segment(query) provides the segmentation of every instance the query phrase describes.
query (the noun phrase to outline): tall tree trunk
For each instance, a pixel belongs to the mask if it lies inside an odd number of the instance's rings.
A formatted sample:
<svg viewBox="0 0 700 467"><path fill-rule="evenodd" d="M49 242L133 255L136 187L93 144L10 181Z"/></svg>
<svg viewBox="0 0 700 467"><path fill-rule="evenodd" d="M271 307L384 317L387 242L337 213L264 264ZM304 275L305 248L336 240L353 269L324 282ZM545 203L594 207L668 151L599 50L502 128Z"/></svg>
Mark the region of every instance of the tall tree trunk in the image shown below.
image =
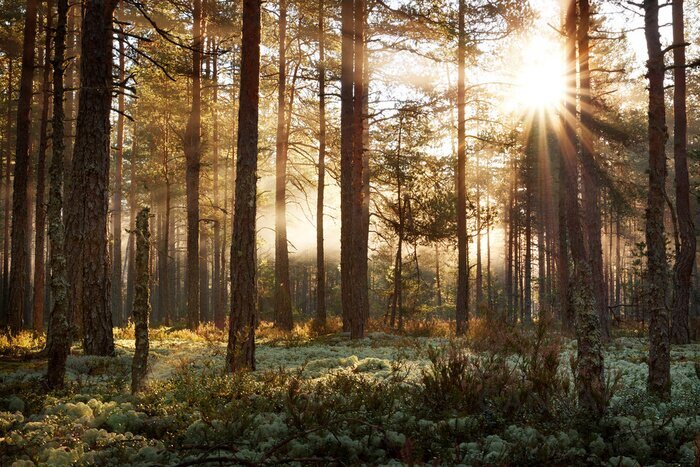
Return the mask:
<svg viewBox="0 0 700 467"><path fill-rule="evenodd" d="M275 213L276 218L275 233L275 287L274 292L275 324L283 330L290 331L293 326L292 308L290 290L288 245L286 219L286 191L288 138L286 122L287 91L286 54L287 5L286 0L280 0L279 41L278 101L277 118L276 153L276 172Z"/></svg>
<svg viewBox="0 0 700 467"><path fill-rule="evenodd" d="M534 157L533 151L537 150L533 143L537 138L533 137L530 145L530 149L527 158L524 177L525 175L525 235L524 246L525 250L524 257L524 307L522 311L523 318L522 322L529 325L532 321L532 224L533 210L534 182L533 178L534 164ZM533 132L538 133L543 130L539 126ZM538 123L533 124L538 126Z"/></svg>
<svg viewBox="0 0 700 467"><path fill-rule="evenodd" d="M132 128L132 143L130 167L130 174L129 201L128 199L130 213L129 224L129 238L127 248L127 258L128 260L125 309L125 315L127 318L132 316L133 310L135 270L134 266L135 258L135 240L134 235L136 218L137 214L136 209L136 186L137 182L136 171L137 149L138 149L137 141L136 128Z"/></svg>
<svg viewBox="0 0 700 467"><path fill-rule="evenodd" d="M192 76L192 106L185 133L186 179L187 207L187 268L186 272L187 306L188 327L193 330L200 324L200 304L199 235L199 220L200 215L199 198L201 151L201 76L203 36L202 31L202 0L194 0L193 19Z"/></svg>
<svg viewBox="0 0 700 467"><path fill-rule="evenodd" d="M580 143L581 150L584 212L588 253L593 282L593 291L596 302L596 306L601 326L601 335L604 341L610 341L609 317L606 300L603 266L601 231L601 212L598 202L600 191L594 151L594 146L592 130L593 113L590 75L589 52L590 5L588 0L579 0L579 19L577 39L578 43L578 59L580 82Z"/></svg>
<svg viewBox="0 0 700 467"><path fill-rule="evenodd" d="M436 268L435 271L436 297L436 303L437 307L442 307L443 302L442 297L441 277L440 272L440 266L439 243L435 242L435 264Z"/></svg>
<svg viewBox="0 0 700 467"><path fill-rule="evenodd" d="M13 61L11 57L8 58L7 110L5 131L3 148L5 153L5 169L3 181L3 211L4 215L3 228L3 258L1 306L3 310L3 315L0 324L7 325L9 316L8 304L9 300L10 252L10 224L11 214L10 178L12 153L10 146L12 123L13 79Z"/></svg>
<svg viewBox="0 0 700 467"><path fill-rule="evenodd" d="M674 144L675 179L676 193L676 208L680 238L680 251L676 258L674 269L674 283L675 289L672 310L672 320L671 341L676 344L686 344L690 342L689 316L689 308L692 272L696 255L696 237L690 205L690 195L687 153L686 78L685 42L683 0L673 0L673 42L676 46L673 52L674 74Z"/></svg>
<svg viewBox="0 0 700 467"><path fill-rule="evenodd" d="M465 75L466 34L465 29L465 19L466 9L465 0L459 0L458 23L458 81L457 85L458 129L458 155L456 180L457 188L457 234L458 256L458 267L456 313L456 332L458 336L465 335L468 328L468 273L466 210L466 128L465 105L466 94Z"/></svg>
<svg viewBox="0 0 700 467"><path fill-rule="evenodd" d="M132 369L131 390L133 394L144 390L148 364L149 343L148 336L149 317L151 309L150 300L150 275L149 271L150 243L149 218L150 212L149 208L144 208L139 213L137 218L136 243L136 280L134 304L133 305L135 330L135 350L132 362Z"/></svg>
<svg viewBox="0 0 700 467"><path fill-rule="evenodd" d="M221 209L225 212L225 207L221 206L221 201L219 193L220 187L219 123L218 116L218 44L213 40L211 51L213 55L212 60L212 75L213 97L212 111L213 129L213 202L217 209ZM212 289L211 306L213 314L213 319L217 328L224 329L225 315L223 307L221 290L222 284L222 273L221 218L217 215L217 219L214 224L213 229L213 256Z"/></svg>
<svg viewBox="0 0 700 467"><path fill-rule="evenodd" d="M576 2L572 0L567 5L565 20L567 61L567 84L566 115L563 119L564 132L562 152L566 185L567 226L569 243L574 264L571 292L571 302L576 320L576 331L578 344L575 377L579 405L587 413L595 417L605 411L604 361L603 360L599 316L596 308L590 267L586 253L582 225L579 217L577 159L575 143L576 139L576 129L572 123L576 112L575 104L576 74Z"/></svg>
<svg viewBox="0 0 700 467"><path fill-rule="evenodd" d="M117 0L108 0L103 2L88 2L85 7L82 29L81 82L77 125L70 186L68 192L66 207L66 251L68 258L69 280L71 284L71 307L82 320L83 344L85 353L89 355L113 355L114 349L110 303L110 280L109 247L107 239L108 191L110 152L109 148L112 83L112 16Z"/></svg>
<svg viewBox="0 0 700 467"><path fill-rule="evenodd" d="M645 231L647 251L646 292L648 299L648 310L650 314L649 332L650 338L648 387L651 393L664 397L670 395L670 355L669 318L666 306L667 272L664 231L664 196L666 173L665 147L667 132L665 116L664 85L665 64L661 47L658 18L659 8L658 0L644 0L645 32L648 53L649 105L648 137L649 141L649 187L646 214L646 227Z"/></svg>
<svg viewBox="0 0 700 467"><path fill-rule="evenodd" d="M209 307L210 302L209 277L208 256L209 258L209 235L207 229L201 229L199 248L199 287L200 307L200 320L206 323L210 322L212 318Z"/></svg>
<svg viewBox="0 0 700 467"><path fill-rule="evenodd" d="M259 91L261 25L261 0L244 0L243 7L240 96L235 194L235 205L231 254L231 311L227 357L227 366L230 371L248 368L255 370L255 343L254 338L256 323L256 197Z"/></svg>
<svg viewBox="0 0 700 467"><path fill-rule="evenodd" d="M51 292L53 303L49 316L47 339L48 360L47 379L49 388L57 388L63 386L64 382L66 360L70 351L71 335L70 316L68 306L68 287L65 251L64 253L65 231L62 217L63 195L65 138L64 137L64 87L63 82L65 59L66 25L68 10L68 0L57 0L57 22L54 41L53 74L53 101L52 134L54 139L52 143L52 157L49 169L49 191L48 215L50 248Z"/></svg>
<svg viewBox="0 0 700 467"><path fill-rule="evenodd" d="M124 130L125 98L124 91L120 90L118 97L118 105L115 172L114 177L114 188L112 204L113 216L112 221L113 233L112 273L112 301L111 306L114 323L119 326L124 324L122 295L122 186ZM119 44L119 83L125 86L125 39L122 25L120 25L118 34Z"/></svg>
<svg viewBox="0 0 700 467"><path fill-rule="evenodd" d="M353 287L351 270L353 234L352 227L352 181L353 159L353 76L354 30L355 26L354 17L354 0L341 0L341 28L342 32L341 51L341 129L340 142L341 168L340 172L341 198L341 299L343 326L344 331L350 331L350 317L353 312Z"/></svg>
<svg viewBox="0 0 700 467"><path fill-rule="evenodd" d="M16 333L22 329L25 312L29 303L30 245L30 230L28 186L29 168L30 164L29 157L30 113L33 91L35 48L37 29L37 0L28 0L25 16L20 90L17 111L16 145L12 203L11 264L9 288L9 324L11 332Z"/></svg>
<svg viewBox="0 0 700 467"><path fill-rule="evenodd" d="M319 150L316 221L316 324L320 327L325 326L327 317L326 306L326 287L324 241L324 204L325 182L326 130L326 101L325 90L326 86L325 41L324 19L325 15L324 6L324 0L319 0L318 22L319 72Z"/></svg>
<svg viewBox="0 0 700 467"><path fill-rule="evenodd" d="M574 333L575 323L575 319L569 298L570 273L570 269L568 249L567 220L569 215L567 213L567 199L566 168L563 158L563 152L560 151L560 158L558 180L558 209L557 230L558 234L557 239L556 260L558 303L560 311L560 319L564 331L570 335Z"/></svg>
<svg viewBox="0 0 700 467"><path fill-rule="evenodd" d="M52 0L47 0L46 8L45 38L42 89L43 96L40 126L40 138L36 174L35 235L34 289L33 294L33 329L37 332L44 332L44 310L46 293L45 286L46 230L46 193L45 180L46 155L48 144L48 115L51 95L50 82L51 61L50 59L52 27Z"/></svg>

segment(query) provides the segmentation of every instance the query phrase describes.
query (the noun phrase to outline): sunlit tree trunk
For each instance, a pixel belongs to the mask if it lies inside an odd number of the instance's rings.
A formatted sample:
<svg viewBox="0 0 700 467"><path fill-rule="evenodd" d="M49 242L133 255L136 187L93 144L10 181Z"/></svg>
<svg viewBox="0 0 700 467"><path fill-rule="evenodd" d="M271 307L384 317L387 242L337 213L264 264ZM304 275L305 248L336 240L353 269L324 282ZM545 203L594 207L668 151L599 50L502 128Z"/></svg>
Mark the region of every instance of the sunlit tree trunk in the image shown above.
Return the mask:
<svg viewBox="0 0 700 467"><path fill-rule="evenodd" d="M185 132L186 180L187 206L187 273L186 283L188 328L196 329L200 321L200 294L199 229L200 214L199 201L201 150L201 76L203 37L202 32L202 0L193 0L193 19L192 76L192 107Z"/></svg>
<svg viewBox="0 0 700 467"><path fill-rule="evenodd" d="M255 343L254 339L256 322L256 199L258 126L261 20L261 0L244 0L241 59L241 72L238 126L238 143L236 173L234 224L231 251L231 311L227 357L227 368L232 371L248 368L255 369Z"/></svg>
<svg viewBox="0 0 700 467"><path fill-rule="evenodd" d="M599 205L600 191L594 151L594 146L592 130L592 102L589 59L589 45L590 9L588 0L579 0L578 49L578 57L580 89L580 140L582 168L584 214L586 229L587 250L593 281L593 291L596 302L596 306L601 326L601 335L604 341L610 340L609 317L606 301L601 234L601 211Z"/></svg>
<svg viewBox="0 0 700 467"><path fill-rule="evenodd" d="M45 194L46 162L46 155L48 143L48 119L51 93L50 84L51 60L50 61L52 28L52 0L48 0L46 4L46 20L44 29L45 35L42 87L42 108L40 120L40 137L36 173L35 227L35 250L33 304L33 329L37 332L44 332L44 311L46 292L45 288L46 228L46 198Z"/></svg>
<svg viewBox="0 0 700 467"><path fill-rule="evenodd" d="M148 364L149 342L148 336L149 318L151 309L150 298L150 273L149 269L150 251L150 240L149 219L150 211L147 207L139 212L136 223L136 261L135 266L136 276L135 295L133 307L135 330L135 349L132 364L131 393L136 393L144 390Z"/></svg>
<svg viewBox="0 0 700 467"><path fill-rule="evenodd" d="M645 34L648 54L647 75L649 82L649 116L648 129L649 151L649 187L646 212L646 223L645 234L647 251L646 292L648 299L648 311L650 315L649 331L650 339L648 387L651 393L664 397L670 395L670 355L669 318L666 306L667 274L664 229L664 195L666 175L666 163L665 146L667 135L664 95L664 81L665 67L659 32L659 7L658 0L644 0Z"/></svg>
<svg viewBox="0 0 700 467"><path fill-rule="evenodd" d="M567 1L565 21L567 61L567 96L565 108L566 115L562 119L563 132L561 140L566 187L566 204L568 237L574 266L570 292L571 304L576 319L577 353L575 377L579 406L592 416L596 416L605 411L605 400L604 365L602 351L599 316L596 309L590 265L586 253L583 232L579 215L577 162L576 145L576 129L573 123L576 110L576 1Z"/></svg>
<svg viewBox="0 0 700 467"><path fill-rule="evenodd" d="M324 241L324 205L325 183L326 131L326 94L325 35L324 25L325 11L324 0L319 0L318 22L319 72L319 149L316 220L316 324L320 327L325 326L327 317L326 306L326 287Z"/></svg>
<svg viewBox="0 0 700 467"><path fill-rule="evenodd" d="M68 306L68 286L65 254L64 250L65 232L62 216L63 196L65 138L64 137L64 88L63 84L68 0L57 0L57 21L54 42L53 73L53 102L52 133L54 140L52 144L52 157L49 169L49 198L47 215L49 224L51 287L53 305L49 314L47 337L48 366L47 371L47 383L50 388L63 387L64 381L66 360L70 350L71 340L70 317Z"/></svg>
<svg viewBox="0 0 700 467"><path fill-rule="evenodd" d="M690 192L687 153L686 79L685 41L684 26L684 11L683 0L673 0L673 42L676 46L673 51L674 79L674 157L676 196L676 208L680 238L680 249L677 256L674 268L674 284L675 288L672 312L672 324L671 339L674 344L686 344L690 342L689 318L689 308L692 274L696 253L696 238L693 218L690 207Z"/></svg>
<svg viewBox="0 0 700 467"><path fill-rule="evenodd" d="M280 12L279 27L279 54L277 128L276 143L276 165L275 218L275 288L274 293L275 325L286 331L292 330L293 324L289 274L289 259L286 220L286 195L288 138L286 122L287 91L286 54L287 5L285 0L280 0L279 5Z"/></svg>
<svg viewBox="0 0 700 467"><path fill-rule="evenodd" d="M138 147L137 142L136 128L132 128L132 142L130 168L129 207L130 214L129 223L129 238L127 246L127 276L125 310L125 316L129 318L132 314L134 294L134 281L135 271L134 267L135 255L135 240L134 236L136 217L136 186L137 182L136 171L137 151Z"/></svg>
<svg viewBox="0 0 700 467"><path fill-rule="evenodd" d="M10 240L11 197L10 193L11 177L10 178L11 168L12 152L10 146L11 134L13 118L12 106L14 91L13 87L14 81L13 73L14 67L14 62L12 57L8 57L7 110L3 149L5 153L5 168L3 182L3 210L4 214L3 229L3 259L2 282L2 295L0 304L3 311L2 319L0 319L0 324L7 325L9 316L8 307L9 296Z"/></svg>
<svg viewBox="0 0 700 467"><path fill-rule="evenodd" d="M68 192L66 207L66 249L71 290L71 307L82 319L83 345L86 354L101 355L113 355L114 349L110 303L110 278L109 249L107 234L109 162L110 158L109 144L112 85L112 16L117 0L110 0L103 3L91 2L86 4L82 28L81 82L77 125L70 186Z"/></svg>
<svg viewBox="0 0 700 467"><path fill-rule="evenodd" d="M30 235L28 184L30 160L29 162L30 113L33 91L35 48L37 29L37 0L28 0L25 16L19 99L17 107L16 142L12 205L11 262L9 290L9 330L14 333L18 332L23 328L25 311L29 303Z"/></svg>
<svg viewBox="0 0 700 467"><path fill-rule="evenodd" d="M465 65L466 43L465 20L466 9L465 0L459 0L458 23L458 81L457 85L458 129L458 155L456 180L457 188L457 230L458 264L456 311L456 330L458 336L466 334L468 327L468 282L466 208L466 128L465 105L466 92L465 77Z"/></svg>
<svg viewBox="0 0 700 467"><path fill-rule="evenodd" d="M112 256L112 286L111 290L112 298L112 313L114 324L118 326L122 325L124 321L122 293L122 186L124 130L125 99L124 89L119 89L118 104L115 171L114 178L114 188L112 204L113 249ZM125 39L122 26L120 24L118 33L119 49L119 83L125 85Z"/></svg>

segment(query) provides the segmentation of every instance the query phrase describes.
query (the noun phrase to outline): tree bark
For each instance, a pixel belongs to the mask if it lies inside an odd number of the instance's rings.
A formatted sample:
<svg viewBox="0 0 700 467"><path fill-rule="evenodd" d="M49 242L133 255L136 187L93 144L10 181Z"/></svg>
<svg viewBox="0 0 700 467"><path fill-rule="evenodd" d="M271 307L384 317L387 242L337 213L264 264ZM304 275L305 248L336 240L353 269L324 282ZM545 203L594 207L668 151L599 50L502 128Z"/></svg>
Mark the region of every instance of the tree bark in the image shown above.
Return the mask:
<svg viewBox="0 0 700 467"><path fill-rule="evenodd" d="M457 91L458 97L457 101L458 111L458 154L456 183L457 187L457 229L458 263L457 293L456 306L456 332L458 336L465 335L468 329L468 273L466 210L466 128L465 105L466 94L465 75L465 55L466 43L465 20L466 9L465 0L459 0L458 23L458 87Z"/></svg>
<svg viewBox="0 0 700 467"><path fill-rule="evenodd" d="M276 171L275 212L276 219L275 232L275 287L274 291L275 325L284 331L291 331L293 324L289 271L289 260L286 218L286 193L288 138L286 122L287 96L286 50L287 4L286 0L279 0L280 15L279 24L279 40L278 103L277 116L276 159L275 163Z"/></svg>
<svg viewBox="0 0 700 467"><path fill-rule="evenodd" d="M109 148L112 83L112 16L117 0L106 0L86 3L82 27L81 82L77 125L70 184L66 206L66 249L71 287L70 303L75 315L82 320L83 344L85 353L89 355L114 355L114 347L110 301L110 280L109 247L107 239L108 193L110 152Z"/></svg>
<svg viewBox="0 0 700 467"><path fill-rule="evenodd" d="M68 0L57 0L57 22L54 41L53 76L53 101L52 134L54 139L52 143L52 157L49 169L50 187L48 213L50 247L51 291L53 305L49 315L47 338L48 364L47 375L48 387L53 388L63 387L64 381L66 360L70 351L71 337L70 315L68 308L68 288L66 262L64 247L65 241L65 231L62 217L63 195L65 138L64 137L64 88L63 84Z"/></svg>
<svg viewBox="0 0 700 467"><path fill-rule="evenodd" d="M663 54L661 47L658 18L659 10L658 0L644 0L645 34L648 54L647 71L649 82L648 140L649 144L649 187L646 212L646 225L645 232L647 252L646 290L648 310L650 314L649 332L650 338L648 388L652 394L663 397L670 396L670 357L669 318L666 306L667 274L664 229L664 197L666 174L665 145L667 138L664 95L664 81L665 67Z"/></svg>
<svg viewBox="0 0 700 467"><path fill-rule="evenodd" d="M566 48L567 54L567 88L568 92L565 108L566 115L561 119L564 130L562 141L562 152L566 187L566 205L568 238L574 265L570 294L571 305L576 319L576 331L578 344L575 377L579 405L587 413L595 417L603 413L605 409L604 361L603 360L599 317L596 308L590 267L586 253L583 232L579 215L577 161L576 146L576 129L573 123L576 112L576 2L572 0L567 5L565 23L567 38Z"/></svg>
<svg viewBox="0 0 700 467"><path fill-rule="evenodd" d="M255 370L255 343L254 339L256 323L256 198L259 94L261 21L261 0L243 0L243 17L240 94L235 195L235 205L231 254L231 311L227 357L227 368L231 371L246 369Z"/></svg>
<svg viewBox="0 0 700 467"><path fill-rule="evenodd" d="M326 130L326 74L325 55L324 0L319 0L318 22L319 72L319 150L316 221L316 324L320 327L325 327L327 318L326 305L326 287L324 241L324 204L325 182Z"/></svg>
<svg viewBox="0 0 700 467"><path fill-rule="evenodd" d="M112 277L112 287L111 291L112 297L112 314L115 325L120 326L125 322L123 311L122 290L122 190L124 127L125 101L124 89L119 89L118 104L115 171L114 178L114 188L112 204L113 218L112 224L113 230ZM125 40L123 26L120 25L118 34L119 44L119 83L125 86Z"/></svg>
<svg viewBox="0 0 700 467"><path fill-rule="evenodd" d="M609 317L606 300L603 266L601 231L601 212L598 202L600 195L599 183L594 152L594 146L592 130L593 113L590 75L589 50L590 7L588 0L579 0L579 19L577 39L578 43L578 58L580 82L580 143L581 150L584 212L589 262L592 274L594 296L601 326L601 335L604 341L610 341Z"/></svg>
<svg viewBox="0 0 700 467"><path fill-rule="evenodd" d="M51 93L50 84L51 61L50 59L52 27L52 0L48 0L46 4L46 21L44 30L45 34L44 56L42 86L42 108L40 122L40 134L39 149L37 157L36 181L35 220L35 250L33 304L33 328L36 333L44 332L44 310L46 293L45 286L46 230L46 188L45 184L46 174L46 155L48 144L48 119Z"/></svg>
<svg viewBox="0 0 700 467"><path fill-rule="evenodd" d="M150 278L149 269L150 241L149 220L150 212L149 208L143 208L138 215L136 223L136 262L135 266L136 274L135 296L133 306L135 330L135 350L132 362L132 369L131 390L133 394L144 390L148 366L149 340L148 336L149 316L151 311L150 296Z"/></svg>
<svg viewBox="0 0 700 467"><path fill-rule="evenodd" d="M193 0L193 19L192 74L192 106L185 133L186 179L187 207L187 271L186 275L187 303L187 318L188 326L192 331L198 327L200 320L200 289L199 250L199 220L200 215L199 200L201 149L201 76L203 36L202 31L202 0Z"/></svg>
<svg viewBox="0 0 700 467"><path fill-rule="evenodd" d="M677 255L674 267L674 283L675 289L672 310L672 322L671 339L673 344L686 344L690 342L689 316L691 283L692 273L697 250L695 230L690 205L690 192L687 153L686 69L685 46L680 45L685 43L683 0L674 0L672 8L673 22L673 42L676 46L673 51L674 79L674 157L676 196L676 209L680 239L680 250Z"/></svg>
<svg viewBox="0 0 700 467"><path fill-rule="evenodd" d="M10 179L12 153L10 146L12 123L13 79L13 61L12 56L8 58L7 111L5 132L3 146L5 154L5 169L3 181L3 210L4 214L3 229L3 251L2 292L1 303L3 315L0 321L2 325L8 325L9 313L8 307L9 297L10 255L10 220L12 216L11 212Z"/></svg>
<svg viewBox="0 0 700 467"><path fill-rule="evenodd" d="M29 162L30 113L33 91L35 48L37 29L37 0L28 0L25 15L20 91L17 109L16 144L12 205L11 262L9 290L9 326L12 333L20 332L24 324L25 311L29 303L30 246L30 231L28 183L30 160Z"/></svg>

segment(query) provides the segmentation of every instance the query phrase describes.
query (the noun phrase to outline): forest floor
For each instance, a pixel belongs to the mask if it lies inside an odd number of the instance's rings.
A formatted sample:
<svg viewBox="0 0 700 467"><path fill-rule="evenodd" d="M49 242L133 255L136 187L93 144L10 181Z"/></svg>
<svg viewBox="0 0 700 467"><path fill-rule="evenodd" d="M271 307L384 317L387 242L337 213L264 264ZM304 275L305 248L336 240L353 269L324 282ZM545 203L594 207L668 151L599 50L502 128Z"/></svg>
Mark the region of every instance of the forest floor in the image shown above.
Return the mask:
<svg viewBox="0 0 700 467"><path fill-rule="evenodd" d="M491 465L587 464L592 465L696 465L700 458L700 343L672 348L673 395L669 401L656 401L645 394L648 343L644 337L618 337L605 347L609 399L607 415L594 421L576 409L571 370L575 354L575 342L538 329L526 331L483 325L466 340L449 339L444 330L420 337L371 331L364 340L351 341L342 333L315 335L305 326L286 336L264 325L258 339L256 372L230 376L223 373L226 344L222 333L208 327L197 333L161 328L151 331L149 388L135 397L128 393L134 329L116 330L116 358L82 356L77 348L68 360L66 389L47 393L42 383L46 362L26 358L42 345L41 340L28 334L13 342L0 340L0 463L0 465L170 465L420 463Z"/></svg>

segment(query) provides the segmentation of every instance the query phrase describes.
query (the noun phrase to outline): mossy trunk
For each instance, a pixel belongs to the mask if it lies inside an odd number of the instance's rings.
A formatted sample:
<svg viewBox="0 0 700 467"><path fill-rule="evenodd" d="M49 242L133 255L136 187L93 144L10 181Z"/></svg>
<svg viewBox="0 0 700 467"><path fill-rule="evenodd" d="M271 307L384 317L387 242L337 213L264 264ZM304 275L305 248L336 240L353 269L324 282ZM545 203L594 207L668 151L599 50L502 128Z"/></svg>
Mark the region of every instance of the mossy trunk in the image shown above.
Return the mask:
<svg viewBox="0 0 700 467"><path fill-rule="evenodd" d="M135 274L135 293L133 307L133 314L135 329L135 351L132 363L132 374L131 389L133 394L143 390L146 379L149 349L148 328L151 309L150 300L150 274L149 270L150 256L150 240L149 219L150 211L147 207L138 212L135 235L136 241Z"/></svg>

